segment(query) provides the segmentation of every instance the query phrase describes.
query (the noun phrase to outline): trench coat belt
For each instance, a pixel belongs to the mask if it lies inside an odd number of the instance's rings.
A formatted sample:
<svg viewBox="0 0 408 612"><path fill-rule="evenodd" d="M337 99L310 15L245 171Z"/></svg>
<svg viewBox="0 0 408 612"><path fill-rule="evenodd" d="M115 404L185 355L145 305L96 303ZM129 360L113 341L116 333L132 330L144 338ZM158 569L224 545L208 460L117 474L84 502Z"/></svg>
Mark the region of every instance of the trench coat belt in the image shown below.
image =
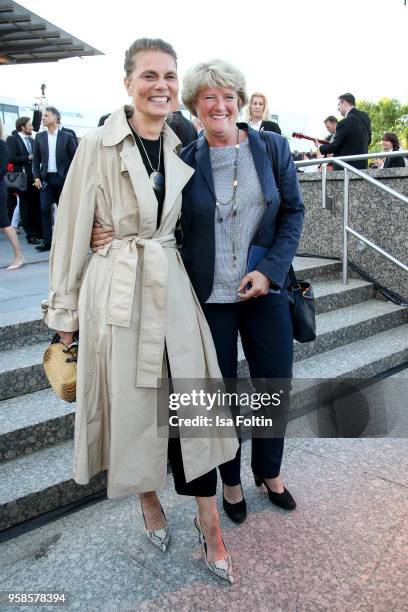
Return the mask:
<svg viewBox="0 0 408 612"><path fill-rule="evenodd" d="M174 234L162 235L150 239L133 236L122 239L115 239L97 254L104 256L112 249L121 251L114 258L107 315L107 323L116 326L130 328L131 324L132 308L137 278L137 269L140 248L144 251L142 271L140 281L142 285L142 294L137 359L136 387L158 388L158 379L162 378L163 357L165 341L168 260L164 252L165 248L177 249Z"/></svg>

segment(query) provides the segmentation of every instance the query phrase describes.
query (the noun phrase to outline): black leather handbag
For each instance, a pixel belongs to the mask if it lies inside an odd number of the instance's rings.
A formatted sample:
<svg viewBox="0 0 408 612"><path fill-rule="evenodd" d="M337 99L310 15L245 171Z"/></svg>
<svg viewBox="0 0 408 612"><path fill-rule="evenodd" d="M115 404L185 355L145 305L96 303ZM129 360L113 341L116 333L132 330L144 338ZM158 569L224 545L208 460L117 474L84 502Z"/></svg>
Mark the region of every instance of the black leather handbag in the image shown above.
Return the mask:
<svg viewBox="0 0 408 612"><path fill-rule="evenodd" d="M12 191L23 192L27 191L27 175L25 171L8 171L5 176L5 180L6 188Z"/></svg>
<svg viewBox="0 0 408 612"><path fill-rule="evenodd" d="M311 283L303 280L298 280L296 276L292 265L291 264L288 274L290 285L287 289L290 302L291 311L293 326L293 333L294 337L298 342L303 343L314 341L316 337L315 306L313 289ZM279 174L276 164L275 157L272 150L273 143L266 132L262 132L261 136L266 142L267 151L270 158L277 188L280 189Z"/></svg>
<svg viewBox="0 0 408 612"><path fill-rule="evenodd" d="M298 342L303 343L314 341L316 337L315 306L313 289L311 283L302 280L298 280L291 265L289 272L290 285L287 289L290 303L293 327L293 333L294 337Z"/></svg>

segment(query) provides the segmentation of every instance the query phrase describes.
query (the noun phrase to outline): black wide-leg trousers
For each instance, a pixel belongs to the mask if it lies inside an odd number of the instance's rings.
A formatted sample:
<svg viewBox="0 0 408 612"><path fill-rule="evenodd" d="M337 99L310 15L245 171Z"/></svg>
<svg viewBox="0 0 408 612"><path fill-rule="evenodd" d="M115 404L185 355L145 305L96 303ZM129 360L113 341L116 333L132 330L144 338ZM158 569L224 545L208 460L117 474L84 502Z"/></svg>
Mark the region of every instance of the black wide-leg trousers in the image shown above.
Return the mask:
<svg viewBox="0 0 408 612"><path fill-rule="evenodd" d="M243 348L252 379L276 379L289 381L292 376L293 352L293 330L289 304L286 296L268 295L243 302L223 304L204 304L202 307L211 331L222 376L226 379L236 379L238 366L238 332L240 335ZM176 491L180 494L206 497L215 495L217 478L215 469L189 483L185 479L181 455L180 440L174 438L169 440L168 456L175 482ZM251 464L254 474L264 478L273 478L279 476L284 446L284 437L260 437L252 439L252 451ZM232 486L240 484L241 445L234 459L219 466L222 481L226 484Z"/></svg>
<svg viewBox="0 0 408 612"><path fill-rule="evenodd" d="M268 295L243 302L226 304L204 304L203 309L212 334L216 349L218 361L224 379L237 379L238 352L237 344L239 331L244 352L252 379L277 380L289 381L292 376L293 352L293 331L289 303L286 296ZM252 441L251 464L254 474L264 478L273 478L279 475L283 455L284 437L254 437ZM241 445L234 459L219 466L222 481L229 486L240 485L240 471Z"/></svg>

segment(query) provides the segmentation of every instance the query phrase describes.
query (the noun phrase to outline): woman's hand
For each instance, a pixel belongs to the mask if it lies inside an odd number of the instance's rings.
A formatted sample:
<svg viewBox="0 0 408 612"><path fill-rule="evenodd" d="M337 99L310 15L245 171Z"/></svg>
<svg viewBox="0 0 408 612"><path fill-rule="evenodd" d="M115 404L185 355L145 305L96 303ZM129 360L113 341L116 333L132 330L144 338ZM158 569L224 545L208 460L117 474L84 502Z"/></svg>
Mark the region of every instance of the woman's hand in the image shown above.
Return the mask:
<svg viewBox="0 0 408 612"><path fill-rule="evenodd" d="M253 298L266 295L268 294L268 291L271 285L270 279L260 272L255 270L250 272L244 276L240 284L237 292L240 299L244 301ZM252 286L248 289L245 289L249 283Z"/></svg>
<svg viewBox="0 0 408 612"><path fill-rule="evenodd" d="M59 331L58 333L60 337L61 342L67 347L68 347L73 343L74 339L74 332L69 332Z"/></svg>
<svg viewBox="0 0 408 612"><path fill-rule="evenodd" d="M90 245L93 252L96 252L101 249L107 244L111 242L115 237L115 232L110 230L103 229L99 223L95 222L92 229Z"/></svg>

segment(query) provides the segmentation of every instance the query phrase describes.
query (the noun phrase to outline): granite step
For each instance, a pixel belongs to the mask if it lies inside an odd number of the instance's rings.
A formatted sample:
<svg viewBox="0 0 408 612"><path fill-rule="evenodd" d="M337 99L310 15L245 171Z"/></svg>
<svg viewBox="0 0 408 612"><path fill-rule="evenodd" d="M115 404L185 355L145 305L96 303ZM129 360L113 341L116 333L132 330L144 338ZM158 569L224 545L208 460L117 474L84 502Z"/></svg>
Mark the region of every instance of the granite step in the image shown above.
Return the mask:
<svg viewBox="0 0 408 612"><path fill-rule="evenodd" d="M342 269L342 264L339 260L331 259L324 259L312 257L304 257L296 256L293 261L293 266L296 274L299 279L310 280L325 278L331 278L339 280Z"/></svg>
<svg viewBox="0 0 408 612"><path fill-rule="evenodd" d="M396 327L332 350L295 362L293 373L295 378L306 379L351 377L360 378L368 378L401 364L408 360L408 322Z"/></svg>
<svg viewBox="0 0 408 612"><path fill-rule="evenodd" d="M375 286L370 282L360 279L355 279L351 278L346 286L339 280L327 279L313 281L313 288L315 299L316 314L320 314L353 305L374 298L376 294Z"/></svg>
<svg viewBox="0 0 408 612"><path fill-rule="evenodd" d="M408 363L408 324L404 324L389 330L384 331L341 347L295 362L293 370L293 401L291 407L291 418L295 418L295 414L305 414L312 411L317 398L321 399L332 392L332 387L343 381L351 384L368 382L376 376L402 365Z"/></svg>
<svg viewBox="0 0 408 612"><path fill-rule="evenodd" d="M0 352L0 400L3 400L47 388L50 386L44 372L42 363L43 355L50 341L47 341L6 350Z"/></svg>
<svg viewBox="0 0 408 612"><path fill-rule="evenodd" d="M103 490L105 486L105 475L99 475L87 486L79 486L71 480L72 466L73 442L69 441L0 464L0 531L8 528L52 510L87 497L92 494ZM314 410L316 398L321 396L321 390L329 382L358 378L370 378L379 373L408 361L408 323L395 328L295 363L292 399L289 418L291 420ZM240 361L240 376L249 376L245 362Z"/></svg>
<svg viewBox="0 0 408 612"><path fill-rule="evenodd" d="M54 332L44 325L42 318L40 306L33 308L20 310L8 313L0 313L0 346L2 351L45 341L52 338Z"/></svg>
<svg viewBox="0 0 408 612"><path fill-rule="evenodd" d="M59 399L51 389L44 390L0 402L0 461L9 460L21 455L26 455L73 437L74 404L69 404ZM367 302L317 316L317 325L318 337L314 343L301 344L295 343L295 360L299 361L366 337L402 324L408 320L408 309L379 300L371 300Z"/></svg>
<svg viewBox="0 0 408 612"><path fill-rule="evenodd" d="M83 487L75 484L71 479L73 442L69 441L4 462L0 464L0 530L7 528L103 490L105 483L104 476L100 475L88 486ZM325 382L347 378L368 378L404 362L408 361L408 323L397 327L298 362L294 366L294 389L292 397L290 419L295 418L312 410L317 395ZM240 375L249 375L241 360L240 365Z"/></svg>
<svg viewBox="0 0 408 612"><path fill-rule="evenodd" d="M0 463L23 455L27 455L39 450L52 446L73 437L75 404L68 403L58 398L51 388L7 400L0 401Z"/></svg>
<svg viewBox="0 0 408 612"><path fill-rule="evenodd" d="M314 342L302 344L295 342L294 353L295 362L336 348L393 328L408 322L408 308L396 305L387 301L378 299L372 299L367 301L317 315L316 320L316 327L317 337Z"/></svg>
<svg viewBox="0 0 408 612"><path fill-rule="evenodd" d="M19 458L0 464L0 531L16 525L45 513L56 509L104 490L106 486L106 478L104 473L99 474L87 485L78 485L72 479L73 441L67 441L51 448L38 451L28 456Z"/></svg>
<svg viewBox="0 0 408 612"><path fill-rule="evenodd" d="M336 385L341 381L349 381L368 382L376 376L403 364L408 364L408 322L394 328L331 350L307 358L294 363L290 413L290 420L313 410L317 398L321 398L332 385ZM238 378L249 378L249 371L245 359L239 359Z"/></svg>

